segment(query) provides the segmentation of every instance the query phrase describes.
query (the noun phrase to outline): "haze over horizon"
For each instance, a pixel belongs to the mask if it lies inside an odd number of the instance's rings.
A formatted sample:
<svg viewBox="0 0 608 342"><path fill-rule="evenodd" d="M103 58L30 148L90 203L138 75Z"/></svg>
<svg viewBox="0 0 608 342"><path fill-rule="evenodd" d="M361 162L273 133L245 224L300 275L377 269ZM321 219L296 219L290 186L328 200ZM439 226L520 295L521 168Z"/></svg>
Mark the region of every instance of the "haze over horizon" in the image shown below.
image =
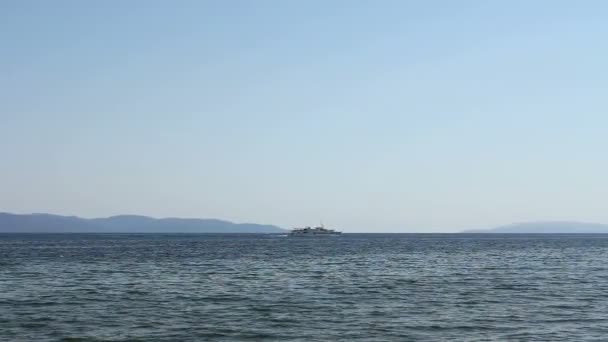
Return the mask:
<svg viewBox="0 0 608 342"><path fill-rule="evenodd" d="M352 232L452 232L529 221L576 221L608 223L608 213L603 206L608 189L608 161L603 150L608 144L607 58L608 2L599 1L571 2L561 1L455 2L441 1L305 1L295 2L263 1L96 1L60 1L5 1L0 4L0 211L102 217L123 214L169 217L213 218L291 227L316 224L321 218L327 225Z"/></svg>

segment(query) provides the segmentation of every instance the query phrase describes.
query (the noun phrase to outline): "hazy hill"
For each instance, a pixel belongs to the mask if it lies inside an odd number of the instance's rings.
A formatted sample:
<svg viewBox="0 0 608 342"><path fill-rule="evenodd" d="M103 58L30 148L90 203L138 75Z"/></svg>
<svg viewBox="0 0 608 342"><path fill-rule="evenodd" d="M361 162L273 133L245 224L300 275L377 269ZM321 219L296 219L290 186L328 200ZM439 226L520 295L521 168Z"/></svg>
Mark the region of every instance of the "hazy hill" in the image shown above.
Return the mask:
<svg viewBox="0 0 608 342"><path fill-rule="evenodd" d="M463 231L463 233L608 233L608 225L604 224L558 221L548 222L536 222L516 223L485 230L471 230Z"/></svg>
<svg viewBox="0 0 608 342"><path fill-rule="evenodd" d="M27 214L23 215L6 213L0 213L0 232L56 233L67 233L71 232L78 233L97 232L102 233L106 232L119 233L281 233L286 231L276 226L245 223L240 224L214 219L194 219L168 218L158 219L144 216L130 215L122 215L103 218L86 219L73 216L65 216L45 214Z"/></svg>

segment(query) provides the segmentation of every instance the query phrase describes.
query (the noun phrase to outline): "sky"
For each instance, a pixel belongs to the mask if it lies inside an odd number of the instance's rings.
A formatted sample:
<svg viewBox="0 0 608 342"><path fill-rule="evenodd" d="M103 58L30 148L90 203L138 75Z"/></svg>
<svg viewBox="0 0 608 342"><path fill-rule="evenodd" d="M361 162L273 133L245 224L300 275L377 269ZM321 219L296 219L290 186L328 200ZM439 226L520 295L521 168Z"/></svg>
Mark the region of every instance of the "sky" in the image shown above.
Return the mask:
<svg viewBox="0 0 608 342"><path fill-rule="evenodd" d="M287 228L323 222L346 232L450 232L526 221L567 220L608 223L608 153L608 43L608 1L450 1L354 0L82 1L4 0L0 2L0 211L19 213L41 212L92 217L131 213L159 217L199 217L274 224Z"/></svg>

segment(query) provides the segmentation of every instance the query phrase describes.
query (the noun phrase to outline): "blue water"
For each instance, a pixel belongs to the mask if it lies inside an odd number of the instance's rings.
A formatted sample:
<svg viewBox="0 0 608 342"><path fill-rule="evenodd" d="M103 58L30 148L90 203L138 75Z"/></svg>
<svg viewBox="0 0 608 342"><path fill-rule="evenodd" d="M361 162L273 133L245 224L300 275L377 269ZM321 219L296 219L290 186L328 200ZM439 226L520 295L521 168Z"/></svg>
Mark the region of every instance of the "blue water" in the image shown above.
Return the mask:
<svg viewBox="0 0 608 342"><path fill-rule="evenodd" d="M358 234L321 238L291 238L273 235L97 235L73 234L39 235L0 234L0 340L5 341L290 341L437 341L446 340L469 341L605 341L608 337L608 235L572 235Z"/></svg>

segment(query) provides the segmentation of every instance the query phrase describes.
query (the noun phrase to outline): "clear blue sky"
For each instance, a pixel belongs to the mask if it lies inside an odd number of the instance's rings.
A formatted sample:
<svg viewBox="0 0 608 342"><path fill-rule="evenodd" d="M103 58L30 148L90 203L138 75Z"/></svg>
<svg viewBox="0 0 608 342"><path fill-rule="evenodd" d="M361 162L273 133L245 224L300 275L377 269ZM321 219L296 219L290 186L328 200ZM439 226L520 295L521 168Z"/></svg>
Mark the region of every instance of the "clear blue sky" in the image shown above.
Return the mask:
<svg viewBox="0 0 608 342"><path fill-rule="evenodd" d="M0 0L0 211L72 214L88 217L127 213L157 216L209 217L291 226L313 224L320 220L346 231L380 231L427 232L489 227L515 221L542 220L577 220L608 223L608 153L608 1L311 1L64 1Z"/></svg>

